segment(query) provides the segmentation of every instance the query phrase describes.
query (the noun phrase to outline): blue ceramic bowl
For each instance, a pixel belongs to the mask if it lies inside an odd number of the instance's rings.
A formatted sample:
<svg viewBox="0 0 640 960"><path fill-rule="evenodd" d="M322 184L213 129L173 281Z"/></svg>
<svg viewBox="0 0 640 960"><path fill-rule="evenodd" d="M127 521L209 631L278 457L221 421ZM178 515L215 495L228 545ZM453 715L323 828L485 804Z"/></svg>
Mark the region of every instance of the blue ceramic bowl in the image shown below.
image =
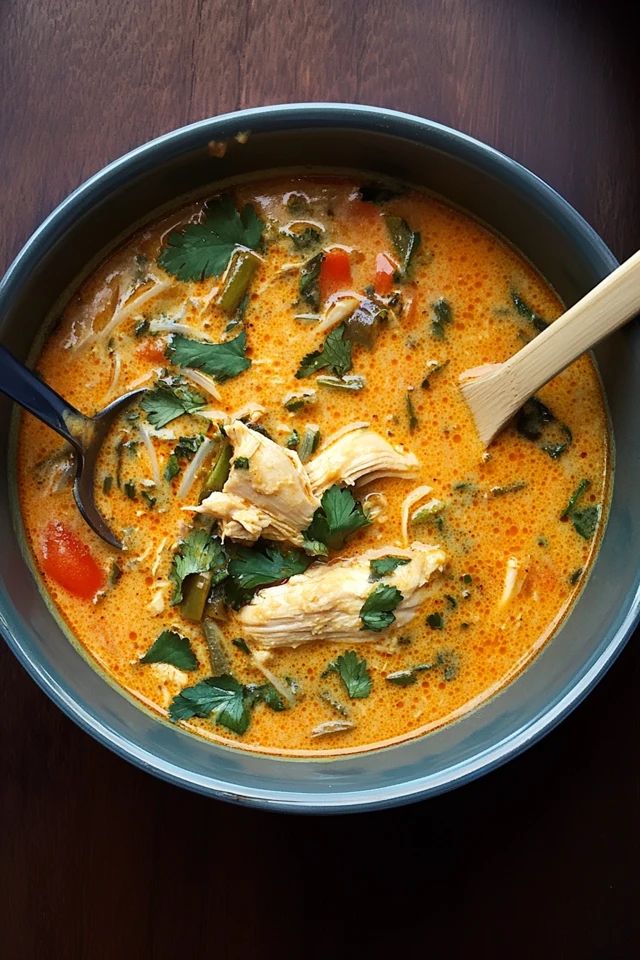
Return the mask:
<svg viewBox="0 0 640 960"><path fill-rule="evenodd" d="M609 404L617 452L611 511L601 548L585 589L564 625L529 668L497 696L455 724L402 745L335 760L285 760L250 754L205 742L165 723L139 708L101 676L69 641L43 599L22 548L19 518L15 511L10 405L1 400L0 437L5 465L0 477L0 627L12 650L44 691L78 724L117 753L169 781L222 799L291 811L336 812L387 806L433 795L470 780L506 761L542 736L579 703L619 654L639 615L640 500L637 495L640 456L632 389L640 380L640 337L635 323L611 338L597 353ZM255 109L206 120L161 137L106 167L66 199L33 235L10 268L0 288L0 340L24 359L44 328L87 271L135 227L186 195L230 176L281 167L326 166L378 172L422 184L485 221L521 249L570 306L616 266L614 256L584 220L551 188L517 163L465 135L426 120L387 110L338 104L301 104ZM230 140L224 158L212 157L208 142ZM245 129L252 133L244 146L229 138Z"/></svg>

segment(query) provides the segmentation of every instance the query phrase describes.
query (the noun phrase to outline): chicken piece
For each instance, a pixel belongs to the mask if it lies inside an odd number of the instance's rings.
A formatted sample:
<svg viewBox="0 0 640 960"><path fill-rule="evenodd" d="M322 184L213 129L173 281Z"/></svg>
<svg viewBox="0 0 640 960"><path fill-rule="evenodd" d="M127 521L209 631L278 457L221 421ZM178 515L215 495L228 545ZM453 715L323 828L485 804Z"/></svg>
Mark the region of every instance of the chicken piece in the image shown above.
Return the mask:
<svg viewBox="0 0 640 960"><path fill-rule="evenodd" d="M221 533L223 538L254 541L260 537L297 544L302 542L301 532L308 527L320 502L313 493L306 473L296 453L281 446L237 420L225 426L225 432L232 444L234 453L229 477L221 491L210 494L196 510L221 521Z"/></svg>
<svg viewBox="0 0 640 960"><path fill-rule="evenodd" d="M385 439L365 424L358 424L348 431L340 431L328 440L323 450L305 465L314 493L318 496L335 483L352 485L357 481L363 479L368 482L384 477L411 478L415 473L419 463L414 453L400 453Z"/></svg>
<svg viewBox="0 0 640 960"><path fill-rule="evenodd" d="M406 557L410 562L397 568L379 582L397 587L403 598L395 610L393 629L406 625L415 615L426 593L424 587L435 572L441 570L447 556L440 547L416 542L406 549L390 547L368 551L359 556L327 565L319 564L312 566L303 574L293 576L286 583L262 589L238 614L238 622L244 636L262 648L290 646L294 647L316 640L347 642L374 642L385 637L389 629L379 632L363 630L359 614L365 600L379 584L369 580L371 559L389 555Z"/></svg>

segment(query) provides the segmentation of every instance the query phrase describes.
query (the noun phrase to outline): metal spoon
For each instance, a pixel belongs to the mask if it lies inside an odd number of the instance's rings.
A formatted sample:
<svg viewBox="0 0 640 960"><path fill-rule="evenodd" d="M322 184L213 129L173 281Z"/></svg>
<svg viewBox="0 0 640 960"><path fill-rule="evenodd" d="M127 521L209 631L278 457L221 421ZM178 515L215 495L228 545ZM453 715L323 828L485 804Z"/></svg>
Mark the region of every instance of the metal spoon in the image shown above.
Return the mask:
<svg viewBox="0 0 640 960"><path fill-rule="evenodd" d="M0 391L57 432L72 446L75 455L76 471L73 490L75 500L82 516L92 529L109 545L121 549L122 545L107 524L96 506L94 495L96 463L103 441L117 417L137 398L146 391L140 388L116 399L93 417L87 417L72 406L22 364L5 348L0 345Z"/></svg>

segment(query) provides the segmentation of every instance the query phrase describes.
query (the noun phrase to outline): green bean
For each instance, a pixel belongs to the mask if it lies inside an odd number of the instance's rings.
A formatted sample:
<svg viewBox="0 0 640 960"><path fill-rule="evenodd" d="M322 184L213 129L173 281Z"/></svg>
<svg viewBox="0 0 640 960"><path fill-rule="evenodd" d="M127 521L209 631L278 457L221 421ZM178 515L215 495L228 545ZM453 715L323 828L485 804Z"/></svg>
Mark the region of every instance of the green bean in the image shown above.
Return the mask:
<svg viewBox="0 0 640 960"><path fill-rule="evenodd" d="M228 672L230 667L229 659L223 645L224 636L222 632L215 622L211 619L205 618L202 625L209 654L211 666L212 676L218 676Z"/></svg>
<svg viewBox="0 0 640 960"><path fill-rule="evenodd" d="M200 499L202 500L207 497L210 493L221 491L229 476L230 470L230 464L232 453L232 447L230 441L225 440L221 446L216 460L205 480Z"/></svg>
<svg viewBox="0 0 640 960"><path fill-rule="evenodd" d="M228 314L232 314L240 303L248 288L260 262L256 254L248 250L237 249L232 256L223 288L218 301L221 308Z"/></svg>
<svg viewBox="0 0 640 960"><path fill-rule="evenodd" d="M182 616L186 619L195 622L200 622L202 618L212 582L212 573L191 574L185 581L183 589L183 600L180 607Z"/></svg>
<svg viewBox="0 0 640 960"><path fill-rule="evenodd" d="M301 462L304 463L308 461L317 448L320 436L320 431L317 425L307 424L304 429L304 432L299 444L298 453Z"/></svg>

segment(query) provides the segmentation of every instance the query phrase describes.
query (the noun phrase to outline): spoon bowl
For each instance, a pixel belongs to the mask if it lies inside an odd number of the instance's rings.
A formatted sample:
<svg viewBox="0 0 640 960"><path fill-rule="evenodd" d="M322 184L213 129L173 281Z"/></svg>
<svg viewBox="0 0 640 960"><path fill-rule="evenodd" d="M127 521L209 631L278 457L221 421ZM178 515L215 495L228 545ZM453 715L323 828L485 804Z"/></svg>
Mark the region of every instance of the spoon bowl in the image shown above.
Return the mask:
<svg viewBox="0 0 640 960"><path fill-rule="evenodd" d="M17 403L60 434L72 446L76 470L73 491L76 503L83 518L99 537L114 548L122 549L122 545L100 513L95 502L95 474L97 462L103 442L117 418L138 398L146 392L144 388L132 391L119 397L92 417L85 416L61 397L34 373L22 364L5 348L0 345L0 390Z"/></svg>

